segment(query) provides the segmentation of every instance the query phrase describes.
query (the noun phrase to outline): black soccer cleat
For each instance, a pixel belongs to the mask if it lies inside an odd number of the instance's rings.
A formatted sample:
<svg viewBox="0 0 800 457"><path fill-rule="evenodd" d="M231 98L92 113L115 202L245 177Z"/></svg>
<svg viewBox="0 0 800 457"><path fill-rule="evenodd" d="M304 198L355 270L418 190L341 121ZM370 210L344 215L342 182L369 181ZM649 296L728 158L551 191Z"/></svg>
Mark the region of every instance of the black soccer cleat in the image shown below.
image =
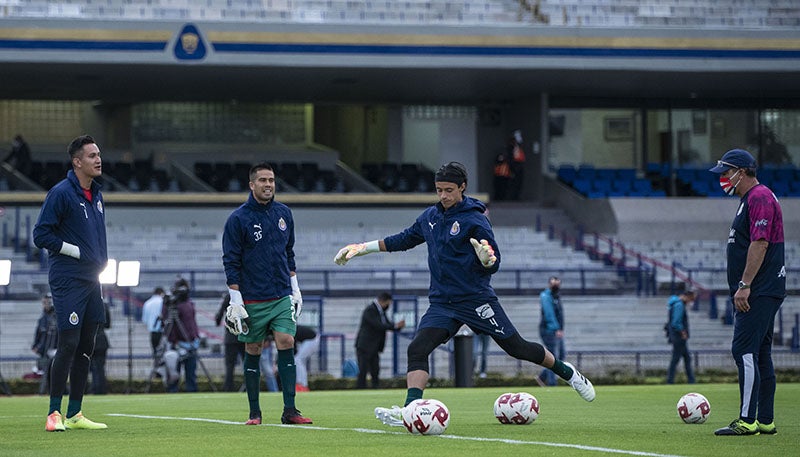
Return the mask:
<svg viewBox="0 0 800 457"><path fill-rule="evenodd" d="M313 423L311 419L303 416L301 414L296 408L285 408L281 418L281 424L294 424L298 425L307 424L311 424Z"/></svg>

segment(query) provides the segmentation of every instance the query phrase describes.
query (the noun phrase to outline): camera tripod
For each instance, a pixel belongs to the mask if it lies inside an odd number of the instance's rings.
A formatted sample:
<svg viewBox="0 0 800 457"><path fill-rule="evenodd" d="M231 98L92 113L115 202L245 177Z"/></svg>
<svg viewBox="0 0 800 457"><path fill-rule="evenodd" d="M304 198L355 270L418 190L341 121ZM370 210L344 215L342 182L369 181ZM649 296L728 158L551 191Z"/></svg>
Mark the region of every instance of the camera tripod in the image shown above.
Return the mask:
<svg viewBox="0 0 800 457"><path fill-rule="evenodd" d="M144 393L149 393L152 382L158 373L159 362L164 356L170 345L168 338L172 331L173 327L177 327L181 341L188 341L187 333L185 328L178 316L177 304L173 303L168 303L169 298L165 297L165 303L167 306L167 318L163 321L162 340L154 357L153 366L151 370L146 388ZM217 392L217 389L206 367L198 353L197 349L193 349L198 364L202 369L208 381L210 387L213 392ZM180 358L179 363L184 359Z"/></svg>

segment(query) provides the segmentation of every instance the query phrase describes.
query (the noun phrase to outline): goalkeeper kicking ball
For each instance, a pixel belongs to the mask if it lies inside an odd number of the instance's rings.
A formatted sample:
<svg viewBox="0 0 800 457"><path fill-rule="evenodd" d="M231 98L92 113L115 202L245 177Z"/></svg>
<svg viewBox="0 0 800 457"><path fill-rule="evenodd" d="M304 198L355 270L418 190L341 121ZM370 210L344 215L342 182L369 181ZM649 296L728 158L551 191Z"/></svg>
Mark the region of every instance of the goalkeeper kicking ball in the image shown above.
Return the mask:
<svg viewBox="0 0 800 457"><path fill-rule="evenodd" d="M508 424L527 425L532 423L538 418L539 412L539 404L537 399L532 395L525 392L519 393L504 393L497 398L494 404L494 414L498 421L503 424Z"/></svg>
<svg viewBox="0 0 800 457"><path fill-rule="evenodd" d="M419 399L412 402L402 409L402 414L403 424L410 433L417 435L439 435L445 432L449 424L450 418L450 414L448 409L442 402L432 399Z"/></svg>
<svg viewBox="0 0 800 457"><path fill-rule="evenodd" d="M689 393L680 398L677 404L677 411L680 418L687 424L700 424L705 423L710 414L710 404L704 396L698 393Z"/></svg>

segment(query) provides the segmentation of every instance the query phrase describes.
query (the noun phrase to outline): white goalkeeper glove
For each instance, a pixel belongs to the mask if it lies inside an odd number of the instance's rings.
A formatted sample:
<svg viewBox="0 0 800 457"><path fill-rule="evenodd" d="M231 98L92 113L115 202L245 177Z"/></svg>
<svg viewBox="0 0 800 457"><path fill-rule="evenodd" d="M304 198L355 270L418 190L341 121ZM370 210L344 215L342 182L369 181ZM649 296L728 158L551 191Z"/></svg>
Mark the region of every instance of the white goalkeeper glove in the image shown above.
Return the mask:
<svg viewBox="0 0 800 457"><path fill-rule="evenodd" d="M65 255L72 257L76 259L80 259L80 248L76 245L70 244L72 243L62 242L61 248L59 252L60 254Z"/></svg>
<svg viewBox="0 0 800 457"><path fill-rule="evenodd" d="M226 310L226 315L225 326L233 335L246 334L250 331L247 323L247 319L249 316L245 309L241 293L239 290L229 289L230 303Z"/></svg>
<svg viewBox="0 0 800 457"><path fill-rule="evenodd" d="M301 292L299 288L297 276L294 276L290 276L291 288L292 288L291 299L292 304L294 308L294 314L295 320L301 315L303 301Z"/></svg>
<svg viewBox="0 0 800 457"><path fill-rule="evenodd" d="M334 262L338 265L345 265L351 258L368 254L380 251L379 240L374 240L366 243L350 244L339 250L334 259Z"/></svg>
<svg viewBox="0 0 800 457"><path fill-rule="evenodd" d="M491 268L495 263L497 259L495 255L494 251L492 247L487 240L483 239L478 242L475 238L470 238L470 242L474 248L475 252L481 263L485 268Z"/></svg>

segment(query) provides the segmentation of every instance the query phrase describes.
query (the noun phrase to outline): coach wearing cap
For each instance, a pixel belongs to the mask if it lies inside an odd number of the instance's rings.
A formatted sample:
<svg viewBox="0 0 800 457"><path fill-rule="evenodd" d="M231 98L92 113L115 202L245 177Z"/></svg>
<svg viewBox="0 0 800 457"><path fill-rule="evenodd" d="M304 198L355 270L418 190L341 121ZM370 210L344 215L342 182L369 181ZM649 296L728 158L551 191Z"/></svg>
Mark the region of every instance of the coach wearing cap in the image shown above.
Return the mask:
<svg viewBox="0 0 800 457"><path fill-rule="evenodd" d="M725 153L710 171L719 174L720 187L729 195L737 195L741 199L728 235L727 246L727 275L729 288L735 311L734 331L732 353L738 368L741 401L739 415L729 426L716 430L715 435L741 435L772 434L777 432L773 419L776 382L771 353L774 318L785 297L784 237L782 211L778 200L769 188L759 183L756 177L756 162L750 153L741 149L734 149Z"/></svg>

